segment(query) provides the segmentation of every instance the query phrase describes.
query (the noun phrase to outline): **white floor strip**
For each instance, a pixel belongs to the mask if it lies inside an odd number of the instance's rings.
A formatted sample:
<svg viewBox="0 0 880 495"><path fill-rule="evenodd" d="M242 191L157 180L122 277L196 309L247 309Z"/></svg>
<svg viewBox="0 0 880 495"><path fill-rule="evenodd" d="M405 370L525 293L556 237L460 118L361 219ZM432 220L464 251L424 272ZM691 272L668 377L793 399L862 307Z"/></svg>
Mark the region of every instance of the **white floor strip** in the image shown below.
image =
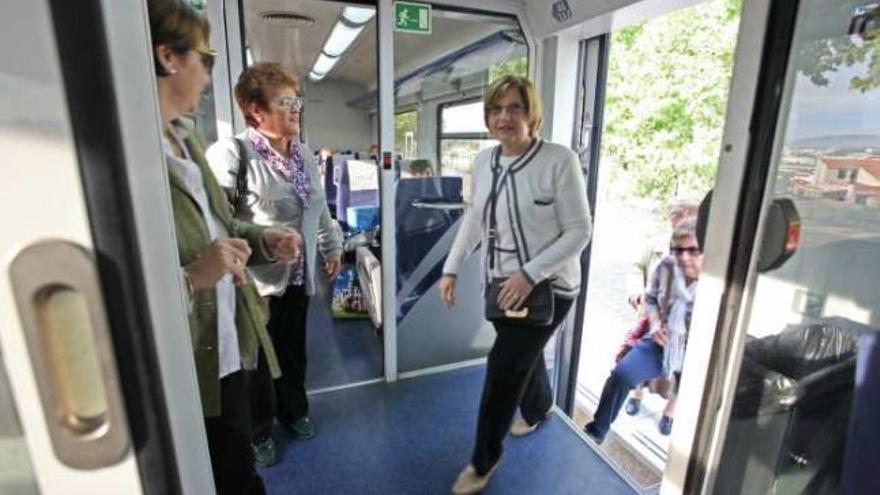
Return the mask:
<svg viewBox="0 0 880 495"><path fill-rule="evenodd" d="M373 379L336 386L326 387L308 391L307 395L311 396L329 392L331 392L353 388L385 382L385 378L376 378Z"/></svg>
<svg viewBox="0 0 880 495"><path fill-rule="evenodd" d="M484 365L486 362L486 358L478 358L471 360L465 361L443 365L411 371L399 373L399 379L405 379L412 378L446 372L478 365Z"/></svg>

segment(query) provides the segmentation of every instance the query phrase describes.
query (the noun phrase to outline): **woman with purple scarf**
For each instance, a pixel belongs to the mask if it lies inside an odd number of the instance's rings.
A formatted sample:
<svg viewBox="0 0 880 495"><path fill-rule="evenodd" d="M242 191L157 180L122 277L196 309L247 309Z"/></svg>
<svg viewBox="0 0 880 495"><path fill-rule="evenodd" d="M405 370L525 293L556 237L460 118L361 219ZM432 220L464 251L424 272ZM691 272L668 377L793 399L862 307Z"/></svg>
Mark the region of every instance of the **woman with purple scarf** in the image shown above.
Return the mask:
<svg viewBox="0 0 880 495"><path fill-rule="evenodd" d="M300 438L314 437L305 388L306 359L306 328L309 297L315 293L315 275L319 251L322 259L321 271L329 279L334 279L340 270L342 249L340 232L329 212L317 168L311 155L299 141L302 101L298 96L298 81L277 63L259 63L248 68L241 74L234 90L236 100L247 122L247 129L237 136L217 142L207 151L208 161L219 183L230 192L241 193L235 216L260 225L282 225L298 230L303 237L303 254L299 261L289 265L278 263L252 269L260 294L268 299L270 310L268 328L277 352L283 376L272 383L262 363L254 377L257 392L251 397L254 419L254 448L258 465L272 465L275 461L275 448L270 434L274 416ZM245 172L246 183L238 183L239 171L244 164L247 168Z"/></svg>

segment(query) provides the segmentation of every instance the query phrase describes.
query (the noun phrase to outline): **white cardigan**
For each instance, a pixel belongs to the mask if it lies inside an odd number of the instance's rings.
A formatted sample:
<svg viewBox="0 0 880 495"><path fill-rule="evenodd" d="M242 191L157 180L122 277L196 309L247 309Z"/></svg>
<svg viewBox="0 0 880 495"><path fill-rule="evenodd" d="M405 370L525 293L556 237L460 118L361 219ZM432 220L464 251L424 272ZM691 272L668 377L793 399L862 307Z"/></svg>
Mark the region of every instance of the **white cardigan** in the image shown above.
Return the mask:
<svg viewBox="0 0 880 495"><path fill-rule="evenodd" d="M244 140L248 158L247 188L251 199L242 219L264 226L283 225L296 229L302 234L305 265L305 293L312 296L315 292L315 284L317 257L319 251L324 259L343 253L341 234L336 223L330 216L319 174L313 158L306 148L302 148L312 187L308 208L304 208L290 184L257 156L245 132L235 137ZM206 152L206 158L220 185L228 189L234 188L236 175L240 164L238 146L233 137L215 142ZM261 296L283 295L289 279L292 265L281 263L274 263L266 265L249 267Z"/></svg>
<svg viewBox="0 0 880 495"><path fill-rule="evenodd" d="M591 233L591 217L588 205L584 178L576 155L566 147L536 138L524 154L518 157L498 157L497 164L494 159L497 147L482 151L474 159L471 200L443 269L443 274L456 274L465 259L482 240L481 253L483 279L507 277L521 269L533 284L550 278L556 294L565 297L575 297L580 287L580 254L589 242ZM496 214L497 230L495 269L489 274L487 265L488 203L492 182L492 166L499 167Z"/></svg>

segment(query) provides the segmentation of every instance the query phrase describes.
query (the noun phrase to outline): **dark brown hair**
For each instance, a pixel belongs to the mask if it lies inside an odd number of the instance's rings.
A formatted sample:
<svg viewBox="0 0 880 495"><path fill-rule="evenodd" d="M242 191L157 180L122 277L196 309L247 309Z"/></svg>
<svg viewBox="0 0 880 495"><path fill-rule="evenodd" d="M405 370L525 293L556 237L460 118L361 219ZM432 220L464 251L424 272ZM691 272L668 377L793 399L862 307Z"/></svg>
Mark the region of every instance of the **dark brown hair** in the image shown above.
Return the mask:
<svg viewBox="0 0 880 495"><path fill-rule="evenodd" d="M242 72L234 88L234 93L236 101L243 114L248 125L255 128L258 124L249 113L248 107L255 103L262 109L268 109L269 99L273 97L275 92L284 88L292 88L295 92L300 88L296 78L277 63L262 62L252 65Z"/></svg>
<svg viewBox="0 0 880 495"><path fill-rule="evenodd" d="M165 45L178 54L183 54L194 48L200 43L207 43L210 35L210 26L206 18L190 7L188 3L181 0L148 0L148 7L155 69L158 76L168 76L167 72L156 58L155 47Z"/></svg>

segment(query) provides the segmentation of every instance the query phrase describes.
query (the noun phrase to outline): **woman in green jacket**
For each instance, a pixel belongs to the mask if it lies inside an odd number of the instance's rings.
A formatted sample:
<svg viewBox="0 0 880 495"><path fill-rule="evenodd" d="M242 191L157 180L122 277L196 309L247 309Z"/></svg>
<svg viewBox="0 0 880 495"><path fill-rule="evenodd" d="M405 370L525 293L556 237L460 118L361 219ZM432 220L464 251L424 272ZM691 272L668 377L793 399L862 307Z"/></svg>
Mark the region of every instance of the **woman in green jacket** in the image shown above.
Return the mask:
<svg viewBox="0 0 880 495"><path fill-rule="evenodd" d="M255 368L261 349L274 375L279 375L274 349L266 331L266 307L248 278L245 265L276 261L292 262L298 258L302 241L297 232L286 228L265 228L232 219L230 207L204 159L203 148L196 134L179 117L193 110L210 78L210 70L215 53L207 45L210 29L207 21L184 2L173 0L150 0L148 4L166 163L168 170L181 267L189 295L189 321L197 374L215 483L218 494L265 494L262 480L254 469L247 384L242 371Z"/></svg>

